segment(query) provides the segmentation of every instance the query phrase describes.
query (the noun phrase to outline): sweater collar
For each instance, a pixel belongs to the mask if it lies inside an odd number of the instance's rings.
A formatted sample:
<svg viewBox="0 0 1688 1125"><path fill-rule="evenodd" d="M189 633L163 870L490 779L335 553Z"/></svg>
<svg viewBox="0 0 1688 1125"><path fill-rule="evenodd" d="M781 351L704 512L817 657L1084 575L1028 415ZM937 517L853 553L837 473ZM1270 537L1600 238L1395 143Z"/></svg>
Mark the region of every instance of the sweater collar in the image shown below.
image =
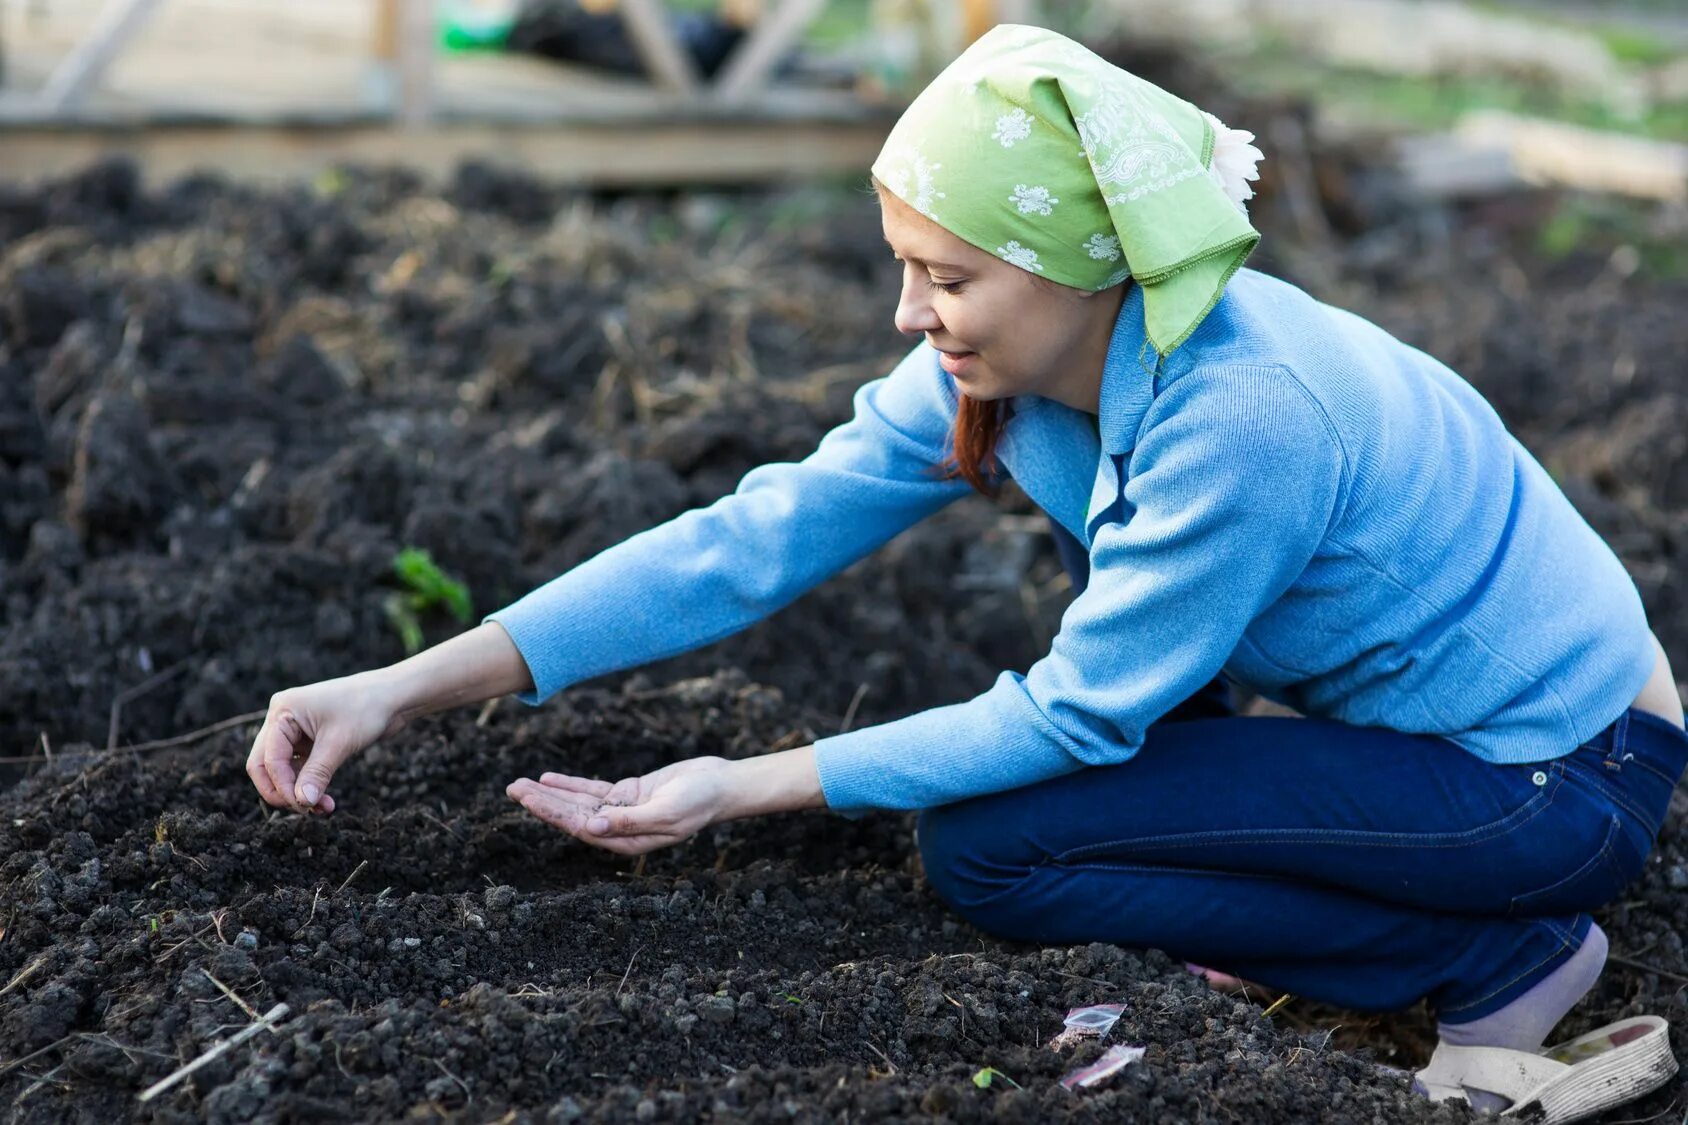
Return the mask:
<svg viewBox="0 0 1688 1125"><path fill-rule="evenodd" d="M1142 286L1132 283L1123 299L1104 362L1099 401L1098 429L1103 452L1113 455L1124 454L1133 449L1142 420L1152 401L1159 355L1148 342L1145 326L1145 304Z"/></svg>

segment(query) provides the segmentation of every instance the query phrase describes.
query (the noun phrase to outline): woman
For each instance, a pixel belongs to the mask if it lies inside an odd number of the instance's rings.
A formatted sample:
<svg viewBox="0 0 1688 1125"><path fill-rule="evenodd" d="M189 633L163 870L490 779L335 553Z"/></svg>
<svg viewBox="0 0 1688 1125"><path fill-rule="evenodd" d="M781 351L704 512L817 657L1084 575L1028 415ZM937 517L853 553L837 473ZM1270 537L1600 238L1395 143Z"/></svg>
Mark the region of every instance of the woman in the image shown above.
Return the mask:
<svg viewBox="0 0 1688 1125"><path fill-rule="evenodd" d="M331 813L330 778L349 755L419 714L512 692L535 704L569 684L713 642L761 618L961 495L1011 477L1050 514L1079 591L1046 658L973 700L750 760L694 759L618 783L553 774L508 787L523 808L590 844L627 855L673 844L721 820L795 808L920 808L919 847L937 893L980 927L1012 938L1157 946L1296 993L1358 1008L1393 1009L1429 997L1443 1040L1420 1085L1431 1097L1541 1105L1554 1121L1652 1089L1675 1069L1661 1020L1626 1020L1556 1061L1540 1045L1601 972L1607 941L1588 915L1641 869L1688 754L1674 678L1625 570L1478 394L1445 367L1360 319L1240 266L1258 239L1241 206L1258 152L1204 113L1046 30L1002 26L976 43L908 108L874 166L886 240L905 266L896 326L924 340L893 373L860 389L854 415L803 462L755 469L731 496L625 541L493 615L477 629L392 667L277 694L247 767L266 802L300 811ZM1304 720L1230 715L1222 674L1298 709Z"/></svg>

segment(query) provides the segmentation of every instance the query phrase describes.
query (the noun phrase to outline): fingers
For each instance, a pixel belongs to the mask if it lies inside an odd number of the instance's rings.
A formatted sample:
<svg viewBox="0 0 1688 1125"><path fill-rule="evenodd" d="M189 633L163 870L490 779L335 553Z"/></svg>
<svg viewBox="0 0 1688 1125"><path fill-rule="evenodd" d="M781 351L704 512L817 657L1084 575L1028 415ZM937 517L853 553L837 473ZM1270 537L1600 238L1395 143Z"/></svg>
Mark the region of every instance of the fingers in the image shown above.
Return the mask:
<svg viewBox="0 0 1688 1125"><path fill-rule="evenodd" d="M584 836L587 832L587 824L600 802L589 794L577 793L558 789L521 778L507 786L506 794L528 811L548 823L573 835Z"/></svg>
<svg viewBox="0 0 1688 1125"><path fill-rule="evenodd" d="M585 794L600 799L608 796L613 788L612 783L598 779L585 778L551 772L547 772L540 775L539 782L546 787Z"/></svg>
<svg viewBox="0 0 1688 1125"><path fill-rule="evenodd" d="M639 854L676 842L672 833L665 830L661 816L643 809L623 808L605 808L601 799L591 794L562 789L521 778L507 787L507 794L531 814L591 845L620 854L630 855Z"/></svg>
<svg viewBox="0 0 1688 1125"><path fill-rule="evenodd" d="M288 802L271 778L265 766L264 750L271 733L271 724L267 718L254 743L246 764L246 772L265 803L278 808L288 807Z"/></svg>
<svg viewBox="0 0 1688 1125"><path fill-rule="evenodd" d="M297 719L290 711L273 709L263 728L270 734L266 740L261 732L263 766L274 788L281 797L283 807L296 807L295 793L296 777L292 760L309 749L309 741Z"/></svg>
<svg viewBox="0 0 1688 1125"><path fill-rule="evenodd" d="M326 737L316 743L299 772L297 784L294 790L295 801L300 808L309 809L316 806L327 797L327 790L334 773L350 754L352 748L339 739Z"/></svg>
<svg viewBox="0 0 1688 1125"><path fill-rule="evenodd" d="M652 812L647 807L602 807L594 811L587 823L587 830L591 835L599 837L630 837L661 832L669 827L666 816Z"/></svg>
<svg viewBox="0 0 1688 1125"><path fill-rule="evenodd" d="M265 802L275 807L301 812L329 813L336 806L325 790L334 770L347 755L328 739L316 743L293 710L273 706L260 730L248 759L247 772Z"/></svg>

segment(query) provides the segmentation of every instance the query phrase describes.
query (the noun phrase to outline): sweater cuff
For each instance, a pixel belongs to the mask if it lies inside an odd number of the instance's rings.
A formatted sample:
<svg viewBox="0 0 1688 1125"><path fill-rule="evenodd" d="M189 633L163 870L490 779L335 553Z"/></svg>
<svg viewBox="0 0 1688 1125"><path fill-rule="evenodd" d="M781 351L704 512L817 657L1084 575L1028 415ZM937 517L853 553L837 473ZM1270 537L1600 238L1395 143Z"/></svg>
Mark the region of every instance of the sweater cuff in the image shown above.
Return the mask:
<svg viewBox="0 0 1688 1125"><path fill-rule="evenodd" d="M1019 675L1004 672L992 689L968 702L926 710L902 719L816 741L814 759L827 806L846 815L873 808L912 809L932 807L988 793L1011 789L1070 772L1082 765L1043 720L1027 696Z"/></svg>
<svg viewBox="0 0 1688 1125"><path fill-rule="evenodd" d="M535 686L533 690L513 693L515 698L526 705L537 706L566 684L545 682L545 673L536 657L544 645L556 642L540 640L545 614L536 606L524 607L524 602L520 600L482 618L482 624L495 621L504 629L515 645L527 668Z"/></svg>

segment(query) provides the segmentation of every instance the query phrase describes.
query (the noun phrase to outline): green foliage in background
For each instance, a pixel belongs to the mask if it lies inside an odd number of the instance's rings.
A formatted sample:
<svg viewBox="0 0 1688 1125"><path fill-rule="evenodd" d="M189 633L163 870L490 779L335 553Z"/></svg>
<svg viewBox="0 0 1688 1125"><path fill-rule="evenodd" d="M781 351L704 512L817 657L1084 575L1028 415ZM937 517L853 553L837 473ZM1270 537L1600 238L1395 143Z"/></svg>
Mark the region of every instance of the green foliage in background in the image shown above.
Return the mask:
<svg viewBox="0 0 1688 1125"><path fill-rule="evenodd" d="M1678 140L1688 135L1688 102L1664 101L1651 105L1639 119L1622 115L1606 104L1539 84L1498 75L1457 78L1381 74L1359 69L1311 64L1301 53L1274 43L1265 44L1233 75L1242 91L1256 95L1293 94L1368 119L1384 121L1415 129L1447 129L1473 109L1495 109L1665 140Z"/></svg>
<svg viewBox="0 0 1688 1125"><path fill-rule="evenodd" d="M1642 276L1659 281L1688 278L1688 238L1681 232L1670 233L1656 229L1659 213L1655 204L1610 197L1574 195L1563 198L1536 232L1535 249L1549 259L1560 260L1576 254L1611 254L1624 246L1633 250L1635 266Z"/></svg>
<svg viewBox="0 0 1688 1125"><path fill-rule="evenodd" d="M472 604L466 585L447 576L437 565L426 550L408 547L397 552L393 561L394 573L407 592L390 594L384 603L385 613L399 635L408 656L421 650L423 642L421 616L436 608L444 609L461 624L468 624L473 618Z"/></svg>

